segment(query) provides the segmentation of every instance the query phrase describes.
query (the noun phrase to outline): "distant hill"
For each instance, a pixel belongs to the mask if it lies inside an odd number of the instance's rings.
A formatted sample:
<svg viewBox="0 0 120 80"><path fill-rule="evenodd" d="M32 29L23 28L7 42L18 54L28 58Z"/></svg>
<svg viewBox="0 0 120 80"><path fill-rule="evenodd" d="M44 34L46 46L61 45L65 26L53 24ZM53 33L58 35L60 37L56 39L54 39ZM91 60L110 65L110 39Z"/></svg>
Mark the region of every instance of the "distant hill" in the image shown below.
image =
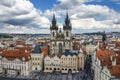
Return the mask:
<svg viewBox="0 0 120 80"><path fill-rule="evenodd" d="M50 36L50 34L11 34L9 35L16 36L30 36L28 37L32 36L31 37L35 36L39 36L43 37L46 36Z"/></svg>
<svg viewBox="0 0 120 80"><path fill-rule="evenodd" d="M102 32L95 32L91 33L83 33L83 35L102 35L104 33Z"/></svg>
<svg viewBox="0 0 120 80"><path fill-rule="evenodd" d="M4 34L0 33L0 38L14 38L11 36L8 35L10 34Z"/></svg>

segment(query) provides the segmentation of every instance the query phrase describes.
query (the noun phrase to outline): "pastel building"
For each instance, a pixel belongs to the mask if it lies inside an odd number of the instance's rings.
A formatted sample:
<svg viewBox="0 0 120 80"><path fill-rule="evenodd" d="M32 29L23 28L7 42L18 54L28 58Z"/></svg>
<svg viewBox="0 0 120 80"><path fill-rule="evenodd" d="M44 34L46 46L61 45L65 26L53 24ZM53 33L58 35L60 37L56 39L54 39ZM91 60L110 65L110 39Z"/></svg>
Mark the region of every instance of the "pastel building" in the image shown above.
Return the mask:
<svg viewBox="0 0 120 80"><path fill-rule="evenodd" d="M46 56L44 60L44 72L49 72L60 71L60 60L59 56L55 55L51 55L53 56Z"/></svg>
<svg viewBox="0 0 120 80"><path fill-rule="evenodd" d="M61 67L61 72L64 73L68 73L69 71L73 73L76 73L74 72L78 71L78 61L77 54L75 53L69 52L65 52L61 57L61 65L60 63Z"/></svg>
<svg viewBox="0 0 120 80"><path fill-rule="evenodd" d="M114 66L108 67L104 67L101 72L101 80L120 80L120 65L116 65Z"/></svg>
<svg viewBox="0 0 120 80"><path fill-rule="evenodd" d="M4 53L0 54L1 57L0 62L0 67L2 71L3 74L8 74L21 75L26 76L30 74L28 73L30 73L32 69L31 60L30 52L26 51L22 51L18 49L13 49L15 50L6 50L2 52Z"/></svg>
<svg viewBox="0 0 120 80"><path fill-rule="evenodd" d="M67 51L62 54L58 55L49 55L45 57L44 62L44 72L57 72L66 73L70 72L75 73L79 70L83 70L84 68L84 54L80 52L79 53Z"/></svg>
<svg viewBox="0 0 120 80"><path fill-rule="evenodd" d="M33 72L35 70L42 70L43 68L43 62L44 56L43 52L42 52L40 47L42 46L40 44L36 44L31 54L32 62L32 68Z"/></svg>
<svg viewBox="0 0 120 80"><path fill-rule="evenodd" d="M96 44L89 44L85 46L85 50L87 54L88 57L92 57L91 56L95 51L98 47L98 45Z"/></svg>

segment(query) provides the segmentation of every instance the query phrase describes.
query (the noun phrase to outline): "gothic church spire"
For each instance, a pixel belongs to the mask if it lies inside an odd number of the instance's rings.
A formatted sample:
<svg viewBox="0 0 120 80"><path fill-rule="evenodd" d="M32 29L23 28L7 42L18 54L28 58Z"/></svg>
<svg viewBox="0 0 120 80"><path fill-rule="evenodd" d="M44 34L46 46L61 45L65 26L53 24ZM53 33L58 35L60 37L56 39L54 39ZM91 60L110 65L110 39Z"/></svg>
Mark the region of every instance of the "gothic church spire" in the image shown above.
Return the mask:
<svg viewBox="0 0 120 80"><path fill-rule="evenodd" d="M67 12L66 14L65 23L63 27L63 29L67 29L71 30L72 29L70 20Z"/></svg>
<svg viewBox="0 0 120 80"><path fill-rule="evenodd" d="M55 16L55 14L53 14L52 25L51 24L50 29L54 30L58 30L57 23Z"/></svg>

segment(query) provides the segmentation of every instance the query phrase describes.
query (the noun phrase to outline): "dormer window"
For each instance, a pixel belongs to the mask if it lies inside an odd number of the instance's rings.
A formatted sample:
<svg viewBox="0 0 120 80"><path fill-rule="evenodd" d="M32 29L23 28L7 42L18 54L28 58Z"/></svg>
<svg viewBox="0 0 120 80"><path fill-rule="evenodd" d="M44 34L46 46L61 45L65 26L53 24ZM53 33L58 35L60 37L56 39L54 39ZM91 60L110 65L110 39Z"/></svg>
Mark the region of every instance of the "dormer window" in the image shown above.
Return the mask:
<svg viewBox="0 0 120 80"><path fill-rule="evenodd" d="M25 53L27 53L27 50L25 50Z"/></svg>
<svg viewBox="0 0 120 80"><path fill-rule="evenodd" d="M22 57L22 60L25 61L25 57Z"/></svg>
<svg viewBox="0 0 120 80"><path fill-rule="evenodd" d="M27 58L30 59L30 56Z"/></svg>

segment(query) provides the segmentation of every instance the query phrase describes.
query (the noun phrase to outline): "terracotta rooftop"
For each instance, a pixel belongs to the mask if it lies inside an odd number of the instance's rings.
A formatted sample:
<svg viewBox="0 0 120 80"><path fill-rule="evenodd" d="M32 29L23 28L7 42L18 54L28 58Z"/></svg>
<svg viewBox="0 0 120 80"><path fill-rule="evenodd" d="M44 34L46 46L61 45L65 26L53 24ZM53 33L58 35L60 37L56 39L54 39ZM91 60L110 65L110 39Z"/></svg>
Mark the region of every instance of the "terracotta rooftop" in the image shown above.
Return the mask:
<svg viewBox="0 0 120 80"><path fill-rule="evenodd" d="M120 42L116 42L116 47L120 47Z"/></svg>
<svg viewBox="0 0 120 80"><path fill-rule="evenodd" d="M56 56L56 55L54 54L48 56L51 58L52 58ZM63 55L59 54L58 53L57 57L61 58L60 57Z"/></svg>
<svg viewBox="0 0 120 80"><path fill-rule="evenodd" d="M116 60L116 64L119 65L120 65L120 49L119 51L115 51L115 54L116 52L117 56L115 56Z"/></svg>
<svg viewBox="0 0 120 80"><path fill-rule="evenodd" d="M107 50L98 50L96 53L96 58L97 56L100 60L110 56L114 54L114 51L113 50L109 50L105 49Z"/></svg>
<svg viewBox="0 0 120 80"><path fill-rule="evenodd" d="M117 66L113 66L108 68L111 74L112 75L118 78L120 78L120 65L115 65Z"/></svg>
<svg viewBox="0 0 120 80"><path fill-rule="evenodd" d="M111 66L112 64L111 60L110 59L110 55L111 57L114 53L114 51L112 50L98 50L96 53L96 57L101 61L101 65L104 66Z"/></svg>
<svg viewBox="0 0 120 80"><path fill-rule="evenodd" d="M79 42L74 42L73 45L73 50L79 50L81 45L80 44Z"/></svg>
<svg viewBox="0 0 120 80"><path fill-rule="evenodd" d="M9 60L13 60L17 58L21 60L22 61L29 61L31 59L30 52L29 52L25 50L24 51L19 49L16 49L12 50L4 50L2 54L0 54L0 56L7 58Z"/></svg>

